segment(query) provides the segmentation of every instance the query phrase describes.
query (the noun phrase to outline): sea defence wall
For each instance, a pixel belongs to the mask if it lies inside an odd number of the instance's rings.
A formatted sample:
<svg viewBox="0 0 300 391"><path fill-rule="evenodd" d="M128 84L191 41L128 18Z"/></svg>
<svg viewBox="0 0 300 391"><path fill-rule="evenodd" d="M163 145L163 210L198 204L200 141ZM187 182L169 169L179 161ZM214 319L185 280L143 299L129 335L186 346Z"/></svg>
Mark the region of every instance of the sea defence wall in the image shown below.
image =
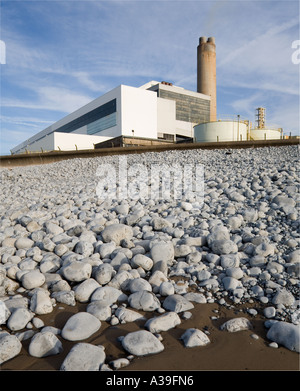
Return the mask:
<svg viewBox="0 0 300 391"><path fill-rule="evenodd" d="M78 158L89 158L99 156L103 156L123 154L129 154L151 152L159 152L168 150L187 149L231 149L242 148L275 147L290 145L299 145L299 139L295 138L289 138L291 139L269 140L253 140L233 142L216 142L194 143L184 143L178 144L172 143L157 145L149 145L126 147L121 147L105 148L88 150L66 151L58 151L39 153L18 154L3 156L0 157L0 167L11 167L42 164L47 164L63 160Z"/></svg>

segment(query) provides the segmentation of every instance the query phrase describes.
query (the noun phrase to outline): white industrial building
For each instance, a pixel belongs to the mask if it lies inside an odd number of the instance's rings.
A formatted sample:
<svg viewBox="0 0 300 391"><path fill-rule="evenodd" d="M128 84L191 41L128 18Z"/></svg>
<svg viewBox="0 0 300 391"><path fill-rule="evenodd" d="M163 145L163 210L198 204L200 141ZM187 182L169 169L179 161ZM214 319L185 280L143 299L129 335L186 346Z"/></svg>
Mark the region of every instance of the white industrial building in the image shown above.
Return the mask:
<svg viewBox="0 0 300 391"><path fill-rule="evenodd" d="M43 152L57 150L61 151L91 149L110 140L125 137L132 137L136 140L163 140L171 142L184 141L207 142L276 139L282 138L282 129L273 129L265 126L265 108L257 108L257 126L253 130L249 121L233 120L217 120L216 89L216 47L214 38L201 37L197 49L197 92L178 87L166 82L152 81L138 88L124 85L119 86L65 117L22 143L11 150L12 154L28 152ZM113 141L108 142L113 145Z"/></svg>
<svg viewBox="0 0 300 391"><path fill-rule="evenodd" d="M123 85L119 86L53 124L17 146L11 150L12 154L37 151L72 150L93 149L95 144L121 136L133 136L137 138L160 139L175 141L179 138L193 138L193 127L200 122L209 120L210 110L210 97L206 95L174 86L170 83L152 81L138 88Z"/></svg>

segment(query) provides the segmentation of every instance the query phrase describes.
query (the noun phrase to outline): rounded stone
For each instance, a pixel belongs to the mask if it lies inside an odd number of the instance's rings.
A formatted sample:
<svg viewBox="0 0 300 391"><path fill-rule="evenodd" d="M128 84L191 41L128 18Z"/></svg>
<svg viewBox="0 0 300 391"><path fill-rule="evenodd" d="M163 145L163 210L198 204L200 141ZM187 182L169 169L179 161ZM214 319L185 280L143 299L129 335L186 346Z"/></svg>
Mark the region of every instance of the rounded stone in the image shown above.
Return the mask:
<svg viewBox="0 0 300 391"><path fill-rule="evenodd" d="M64 360L60 368L61 371L99 371L100 367L104 362L106 357L103 346L96 346L92 344L86 343L78 343L72 348Z"/></svg>
<svg viewBox="0 0 300 391"><path fill-rule="evenodd" d="M279 321L272 325L267 334L267 338L279 344L284 346L288 349L292 351L300 352L300 330L299 325L295 325L287 322Z"/></svg>
<svg viewBox="0 0 300 391"><path fill-rule="evenodd" d="M91 296L96 289L100 287L99 283L95 280L93 278L89 278L74 287L73 289L75 293L75 299L80 302L84 303L88 302Z"/></svg>
<svg viewBox="0 0 300 391"><path fill-rule="evenodd" d="M28 350L31 356L40 358L61 353L63 349L61 341L56 337L56 335L49 331L41 332L34 335L31 340Z"/></svg>
<svg viewBox="0 0 300 391"><path fill-rule="evenodd" d="M238 287L241 287L242 285L240 281L235 278L226 276L222 279L222 283L226 291L227 290L232 291Z"/></svg>
<svg viewBox="0 0 300 391"><path fill-rule="evenodd" d="M33 315L32 313L25 308L21 307L19 307L14 310L9 318L7 322L7 326L10 330L15 331L21 330L21 329L25 328L28 322L32 319Z"/></svg>
<svg viewBox="0 0 300 391"><path fill-rule="evenodd" d="M116 243L116 245L120 245L122 240L125 239L130 240L133 236L133 231L131 227L124 224L111 224L106 227L102 232L102 237L105 243L106 242L110 242L112 241Z"/></svg>
<svg viewBox="0 0 300 391"><path fill-rule="evenodd" d="M76 245L74 251L75 253L83 255L84 257L88 257L92 255L94 252L94 247L92 243L88 241L86 241L80 240Z"/></svg>
<svg viewBox="0 0 300 391"><path fill-rule="evenodd" d="M112 253L116 248L116 246L115 242L110 242L108 243L104 243L100 245L98 249L101 259L108 258L109 258Z"/></svg>
<svg viewBox="0 0 300 391"><path fill-rule="evenodd" d="M159 292L161 296L168 296L174 294L175 291L174 286L172 283L168 281L165 281L161 283L159 287Z"/></svg>
<svg viewBox="0 0 300 391"><path fill-rule="evenodd" d="M191 329L187 329L181 337L184 343L185 347L190 347L188 348L199 346L204 346L210 343L210 341L208 337L205 333L198 329L194 328L189 328Z"/></svg>
<svg viewBox="0 0 300 391"><path fill-rule="evenodd" d="M142 267L144 270L148 271L152 269L153 265L153 260L150 258L142 254L136 254L131 260L131 265L133 268Z"/></svg>
<svg viewBox="0 0 300 391"><path fill-rule="evenodd" d="M220 329L223 330L225 330L229 332L236 332L244 330L252 329L252 325L248 319L243 317L239 317L241 318L234 318L229 320L221 325Z"/></svg>
<svg viewBox="0 0 300 391"><path fill-rule="evenodd" d="M148 311L153 311L159 308L160 307L160 303L156 296L151 292L143 290L144 291L139 291L131 294L128 298L128 302L131 307L139 310Z"/></svg>
<svg viewBox="0 0 300 391"><path fill-rule="evenodd" d="M13 358L19 354L22 348L22 344L18 338L14 335L10 335L9 333L4 332L0 334L0 365L5 362Z"/></svg>
<svg viewBox="0 0 300 391"><path fill-rule="evenodd" d="M94 273L93 275L95 279L100 285L104 285L110 282L115 272L113 266L112 266L108 263L104 263L102 264L101 264L96 268Z"/></svg>
<svg viewBox="0 0 300 391"><path fill-rule="evenodd" d="M17 250L18 249L27 249L31 248L34 244L34 241L26 237L21 237L16 240L14 244Z"/></svg>
<svg viewBox="0 0 300 391"><path fill-rule="evenodd" d="M74 341L83 340L88 338L100 329L102 323L96 317L87 312L79 312L69 318L62 330L61 334L63 338L70 341Z"/></svg>
<svg viewBox="0 0 300 391"><path fill-rule="evenodd" d="M167 282L168 280L166 276L162 271L158 270L156 270L150 277L148 281L152 287L153 292L157 293L159 290L160 286L163 282Z"/></svg>
<svg viewBox="0 0 300 391"><path fill-rule="evenodd" d="M221 240L229 240L230 238L230 234L228 230L225 226L219 225L215 227L214 227L211 232L207 237L207 242L209 247L211 247L213 243L213 242Z"/></svg>
<svg viewBox="0 0 300 391"><path fill-rule="evenodd" d="M265 317L267 318L271 318L275 317L276 313L276 309L273 307L266 307L263 311Z"/></svg>
<svg viewBox="0 0 300 391"><path fill-rule="evenodd" d="M43 285L45 281L45 277L43 273L36 269L34 269L23 275L21 279L21 282L24 288L29 290L32 289L39 287Z"/></svg>
<svg viewBox="0 0 300 391"><path fill-rule="evenodd" d="M237 244L230 240L216 240L212 242L211 246L212 252L218 255L226 254L237 253L238 249Z"/></svg>
<svg viewBox="0 0 300 391"><path fill-rule="evenodd" d="M94 316L101 321L107 321L111 318L112 312L111 307L105 303L102 302L102 300L95 300L88 304L86 311Z"/></svg>
<svg viewBox="0 0 300 391"><path fill-rule="evenodd" d="M285 306L290 306L294 304L295 300L295 298L292 293L285 289L286 288L281 288L283 289L278 290L272 300L272 303L276 305L279 305L283 304Z"/></svg>
<svg viewBox="0 0 300 391"><path fill-rule="evenodd" d="M122 339L122 344L123 348L131 354L138 356L142 356L159 353L164 350L164 345L150 332L145 330L142 330L129 333Z"/></svg>
<svg viewBox="0 0 300 391"><path fill-rule="evenodd" d="M164 314L150 319L146 322L145 326L150 332L155 333L159 333L162 331L166 331L177 326L177 325L181 323L181 322L180 318L176 312L168 312Z"/></svg>
<svg viewBox="0 0 300 391"><path fill-rule="evenodd" d="M158 242L151 245L151 247L150 254L154 264L160 261L164 261L169 265L173 264L174 258L174 247L172 242Z"/></svg>
<svg viewBox="0 0 300 391"><path fill-rule="evenodd" d="M85 262L77 261L73 261L68 264L60 269L64 278L70 281L76 282L80 282L89 278L90 278L92 272L92 268L91 264Z"/></svg>
<svg viewBox="0 0 300 391"><path fill-rule="evenodd" d="M135 278L131 280L129 284L129 289L131 293L132 293L144 290L147 291L152 292L152 288L149 282L146 280L142 278Z"/></svg>
<svg viewBox="0 0 300 391"><path fill-rule="evenodd" d="M53 306L50 297L49 292L41 288L37 288L31 298L30 303L30 310L39 315L50 313L53 311Z"/></svg>
<svg viewBox="0 0 300 391"><path fill-rule="evenodd" d="M11 314L10 310L7 307L4 301L0 300L0 325L3 324L5 324L7 320Z"/></svg>
<svg viewBox="0 0 300 391"><path fill-rule="evenodd" d="M169 311L173 311L177 313L187 311L194 308L194 305L188 300L182 296L178 294L174 294L169 296L164 300L163 304L163 308Z"/></svg>
<svg viewBox="0 0 300 391"><path fill-rule="evenodd" d="M115 315L119 320L120 322L124 323L133 322L137 320L143 320L145 319L143 315L142 315L137 312L127 308L121 307L120 307L115 311Z"/></svg>
<svg viewBox="0 0 300 391"><path fill-rule="evenodd" d="M237 267L233 267L231 268L227 268L226 271L226 275L229 277L236 278L234 279L240 280L243 276L244 274L241 268Z"/></svg>
<svg viewBox="0 0 300 391"><path fill-rule="evenodd" d="M91 296L90 300L93 301L97 301L101 300L103 304L107 305L111 305L117 302L118 301L122 302L127 300L128 296L121 291L121 290L111 286L104 286L96 289Z"/></svg>

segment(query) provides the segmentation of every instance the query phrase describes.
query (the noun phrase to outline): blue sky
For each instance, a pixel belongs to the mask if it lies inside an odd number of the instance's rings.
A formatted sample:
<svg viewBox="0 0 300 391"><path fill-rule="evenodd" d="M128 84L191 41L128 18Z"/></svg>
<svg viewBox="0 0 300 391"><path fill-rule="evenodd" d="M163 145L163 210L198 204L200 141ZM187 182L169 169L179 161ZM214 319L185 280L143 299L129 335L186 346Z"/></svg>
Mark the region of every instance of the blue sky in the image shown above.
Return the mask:
<svg viewBox="0 0 300 391"><path fill-rule="evenodd" d="M292 43L299 39L299 1L258 1L219 1L185 0L93 1L65 0L57 1L1 0L1 21L0 38L6 48L6 63L0 65L1 87L1 155L10 154L10 149L71 112L117 86L123 84L137 87L151 80L168 81L196 92L196 51L200 36L215 36L217 49L217 116L221 118L239 115L254 122L256 107L266 107L266 121L269 125L283 127L285 133L299 134L299 65L292 63L293 48Z"/></svg>

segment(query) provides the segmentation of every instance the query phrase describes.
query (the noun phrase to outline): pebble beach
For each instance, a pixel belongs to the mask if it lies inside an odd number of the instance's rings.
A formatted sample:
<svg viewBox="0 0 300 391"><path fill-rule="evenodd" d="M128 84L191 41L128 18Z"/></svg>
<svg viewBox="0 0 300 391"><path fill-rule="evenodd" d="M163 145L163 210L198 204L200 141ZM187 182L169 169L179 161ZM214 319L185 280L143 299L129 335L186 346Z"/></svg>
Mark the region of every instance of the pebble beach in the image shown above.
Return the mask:
<svg viewBox="0 0 300 391"><path fill-rule="evenodd" d="M124 176L118 155L68 160L50 164L1 169L0 244L0 370L20 370L90 371L187 370L299 370L300 324L299 279L300 274L299 193L299 146L282 146L225 150L187 150L143 153L127 155L126 186L132 191L124 197L117 196L116 190L124 189ZM188 177L196 181L197 192L183 186L180 196L168 192L164 174L157 183L149 174L154 167L174 168L184 174L201 165L203 176ZM106 179L106 187L99 187ZM142 184L135 193L136 184ZM162 192L153 193L155 187Z"/></svg>

